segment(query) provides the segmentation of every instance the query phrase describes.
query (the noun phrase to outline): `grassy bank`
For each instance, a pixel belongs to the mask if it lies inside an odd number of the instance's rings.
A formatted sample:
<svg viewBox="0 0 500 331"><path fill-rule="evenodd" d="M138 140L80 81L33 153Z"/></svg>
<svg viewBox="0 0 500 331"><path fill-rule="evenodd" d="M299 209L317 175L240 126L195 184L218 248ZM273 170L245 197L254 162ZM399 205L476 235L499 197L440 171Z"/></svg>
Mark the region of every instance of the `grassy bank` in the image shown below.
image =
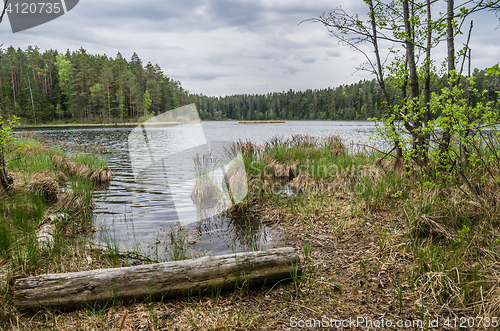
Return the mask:
<svg viewBox="0 0 500 331"><path fill-rule="evenodd" d="M90 247L86 236L94 231L92 212L93 204L92 195L95 188L108 184L112 177L112 173L108 168L105 160L93 152L84 152L77 147L68 152L33 134L18 133L20 147L10 146L6 156L6 165L15 182L8 191L0 190L0 271L1 276L0 325L7 322L10 316L15 313L15 308L11 306L10 289L11 280L17 277L23 277L47 273L66 272L84 270L112 264L106 262L106 258L95 256L102 253Z"/></svg>
<svg viewBox="0 0 500 331"><path fill-rule="evenodd" d="M425 170L409 162L404 163L376 152L348 153L337 137L317 138L297 135L288 140L274 139L258 147L248 142L239 142L240 149L245 153L247 168L252 179L250 186L254 196L245 205L246 213L262 214L299 238L296 244L304 253L304 261L311 269L311 274L302 281L312 284L324 279L330 284L320 284L307 294L307 307L347 318L354 315L370 315L375 311L392 316L393 320L404 319L409 316L427 321L437 317L447 318L479 316L493 318L500 313L498 276L500 243L499 208L500 188L495 179L500 173L494 162L485 162L478 167L463 168L461 174L466 180L451 171L444 173L430 164ZM496 146L478 145L477 158L494 161ZM351 314L340 314L323 303L326 297L336 302ZM350 299L346 300L326 293L336 293L333 284L338 284ZM282 194L289 188L294 194ZM303 311L303 317L315 315Z"/></svg>
<svg viewBox="0 0 500 331"><path fill-rule="evenodd" d="M451 329L465 317L490 318L489 323L500 313L498 297L500 293L498 274L500 242L498 198L500 189L494 180L496 169L476 167L465 173L476 195L459 178L421 169L413 164L401 162L373 151L350 152L338 137L314 137L298 135L286 140L274 138L259 146L248 141L235 144L234 151L242 151L248 176L249 197L230 211L230 216L257 219L282 231L283 237L279 245L294 247L300 253L304 271L302 276L291 274L290 279L271 288L253 289L244 284L233 291L171 301L120 302L64 313L47 310L35 314L4 318L15 329L41 329L204 330L287 330L294 326L326 323L335 329L335 321L363 318L365 322L358 325L360 330L375 329L368 324L383 321L410 321L412 330L429 329L418 326L419 320L426 324L438 318L443 323L448 317ZM85 253L74 253L86 261Z"/></svg>

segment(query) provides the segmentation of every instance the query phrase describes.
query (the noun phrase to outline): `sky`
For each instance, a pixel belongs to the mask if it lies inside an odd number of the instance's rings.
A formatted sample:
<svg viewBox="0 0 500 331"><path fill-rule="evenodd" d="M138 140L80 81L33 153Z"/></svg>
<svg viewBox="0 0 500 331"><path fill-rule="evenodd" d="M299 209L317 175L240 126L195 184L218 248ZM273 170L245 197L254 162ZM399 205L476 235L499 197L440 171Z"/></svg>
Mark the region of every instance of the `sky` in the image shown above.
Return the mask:
<svg viewBox="0 0 500 331"><path fill-rule="evenodd" d="M350 13L367 14L366 6L362 0L229 0L144 0L140 1L118 0L82 0L72 10L52 21L24 31L12 33L7 15L0 26L0 43L25 50L29 45L36 45L42 50L55 49L62 53L77 50L82 47L90 54L105 54L114 58L119 51L128 61L135 51L144 63L158 64L169 78L180 81L184 89L190 92L212 96L239 94L261 94L294 90L320 89L358 82L363 79L373 79L368 72L356 71L356 67L365 62L361 54L337 42L320 23L300 22L323 14L338 6ZM476 14L471 40L472 56L472 67L482 69L491 66L500 61L500 32L498 16L490 12ZM440 47L433 51L438 65L445 59L445 47ZM465 43L466 35L457 38L457 48ZM468 22L463 30L468 31Z"/></svg>

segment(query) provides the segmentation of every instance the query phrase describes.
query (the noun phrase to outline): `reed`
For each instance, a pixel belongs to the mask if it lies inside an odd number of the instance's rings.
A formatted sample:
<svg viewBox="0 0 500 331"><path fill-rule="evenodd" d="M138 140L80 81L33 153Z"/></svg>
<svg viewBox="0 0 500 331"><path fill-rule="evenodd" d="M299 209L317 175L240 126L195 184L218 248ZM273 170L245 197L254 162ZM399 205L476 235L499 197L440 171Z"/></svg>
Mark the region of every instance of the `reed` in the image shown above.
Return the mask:
<svg viewBox="0 0 500 331"><path fill-rule="evenodd" d="M396 230L384 235L387 224L381 224L380 256L390 257L400 254L407 257L412 268L404 282L412 288L418 289L419 307L428 316L439 313L439 308L444 304L453 309L466 310L472 313L500 311L500 302L493 297L498 291L498 273L500 241L499 221L500 217L500 186L495 178L500 178L500 164L498 154L500 143L491 138L485 143L478 143L473 146L477 159L474 167L464 155L458 162L460 168L456 172L442 173L432 160L426 169L410 162L395 162L391 155L380 163L383 154L375 151L350 152L337 137L319 138L299 135L288 139L276 137L258 145L247 142L239 142L236 146L245 156L245 163L249 176L250 196L248 201L255 201L255 208L250 204L245 207L249 216L253 209L265 209L267 214L273 214L272 210L276 210L278 218L283 219L283 211L289 212L291 220L299 220L304 226L314 228L318 226L317 220L328 220L328 209L321 201L339 198L348 199L350 213L360 218L373 220L382 215L400 220ZM401 280L398 280L398 300L401 305L402 291ZM307 200L324 207L304 205ZM290 189L295 193L291 196L284 193ZM279 203L261 203L270 199ZM293 206L283 209L283 205ZM333 223L333 229L339 228Z"/></svg>
<svg viewBox="0 0 500 331"><path fill-rule="evenodd" d="M0 285L0 325L6 322L7 317L15 312L15 308L10 306L9 285L13 278L53 272L85 270L92 266L92 257L99 253L90 249L82 238L94 231L92 212L93 204L92 196L96 184L103 181L92 178L93 171L109 171L105 160L98 156L84 152L69 154L62 149L57 143L37 134L21 133L18 138L20 148L12 145L5 155L8 169L14 179L14 185L9 192L0 191L0 274L5 278ZM85 168L90 171L80 171Z"/></svg>
<svg viewBox="0 0 500 331"><path fill-rule="evenodd" d="M290 265L292 283L282 282L263 289L249 289L242 285L238 291L225 294L215 288L208 297L198 296L182 300L124 304L118 302L109 307L91 307L73 314L62 314L46 311L27 318L20 315L20 322L35 329L40 325L61 328L64 324L86 328L116 328L197 329L259 329L264 325L270 329L288 329L293 315L302 320L329 315L341 320L354 316L368 316L375 320L383 314L395 319L419 318L425 321L438 317L442 319L465 316L496 317L500 311L500 223L500 186L495 178L500 178L500 168L497 156L500 144L493 141L476 145L479 163L473 166L464 158L456 162L466 182L455 169L445 174L430 163L427 168L389 156L382 160L383 154L369 149L354 152L337 138L320 138L309 136L296 136L289 139L277 137L260 144L244 141L236 142L228 151L232 156L242 151L248 179L249 195L227 213L234 219L227 231L238 240L228 244L233 248L260 249L263 238L262 224L281 229L284 238L277 245L290 245L300 252L305 271L299 276ZM171 252L171 259L191 257L189 234L179 227L165 234L164 244ZM19 262L15 268L29 272L39 269L44 256L31 249L28 243L15 256L32 255L34 265ZM15 241L11 227L0 225L0 254L11 254ZM45 199L32 190L29 211L34 215L43 215L39 202ZM16 231L32 232L33 225L25 220ZM4 319L16 327L16 320L5 316L8 308L2 308ZM209 179L200 176L199 184Z"/></svg>

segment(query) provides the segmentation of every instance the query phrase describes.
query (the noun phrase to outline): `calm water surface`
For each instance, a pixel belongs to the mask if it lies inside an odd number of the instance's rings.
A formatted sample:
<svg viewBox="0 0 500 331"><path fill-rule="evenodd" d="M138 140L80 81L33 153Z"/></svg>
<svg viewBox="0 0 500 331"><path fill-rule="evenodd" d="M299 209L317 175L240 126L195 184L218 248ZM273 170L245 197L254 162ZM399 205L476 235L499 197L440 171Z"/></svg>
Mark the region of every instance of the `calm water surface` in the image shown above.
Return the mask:
<svg viewBox="0 0 500 331"><path fill-rule="evenodd" d="M174 207L175 195L182 187L173 190L165 183L157 180L137 182L132 167L129 145L129 136L134 127L80 127L76 128L55 128L29 129L59 140L81 143L99 143L108 149L108 164L115 176L110 186L104 190L96 190L94 196L97 207L94 211L96 225L101 229L93 236L97 243L113 242L119 245L121 251L132 249L139 249L145 254L162 259L168 259L169 255L166 249L170 242L170 232L178 233L179 229L192 245L192 249L198 254L205 252L212 255L218 255L238 251L249 250L251 245L255 244L262 248L271 248L276 246L280 235L256 220L240 219L232 219L225 216L216 216L201 220L195 219L179 228L177 223L180 214L188 212L188 208L178 204ZM318 136L338 135L351 142L368 142L370 136L375 137L374 123L357 121L289 121L277 124L240 124L234 121L203 122L202 127L207 141L236 141L240 139L261 143L276 135L287 139L293 134L306 134ZM153 130L164 148L175 151L180 142L176 140L176 131L193 129L188 125L162 127Z"/></svg>

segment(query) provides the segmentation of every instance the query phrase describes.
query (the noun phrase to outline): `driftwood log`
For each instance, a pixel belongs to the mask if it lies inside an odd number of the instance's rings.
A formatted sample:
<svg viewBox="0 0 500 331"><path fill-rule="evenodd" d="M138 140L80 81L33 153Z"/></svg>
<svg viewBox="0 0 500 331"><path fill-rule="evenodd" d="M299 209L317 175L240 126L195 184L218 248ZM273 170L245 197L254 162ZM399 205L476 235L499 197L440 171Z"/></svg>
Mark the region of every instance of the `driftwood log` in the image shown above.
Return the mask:
<svg viewBox="0 0 500 331"><path fill-rule="evenodd" d="M164 299L171 298L214 294L222 290L234 289L238 286L257 285L271 285L301 273L301 267L298 255L292 247L261 251L200 258L195 259L129 267L105 269L59 274L49 274L26 278L18 279L13 284L14 304L21 309L36 309L42 307L49 307L61 309L81 307L94 302L106 302L117 299L130 300L138 300L146 298Z"/></svg>

